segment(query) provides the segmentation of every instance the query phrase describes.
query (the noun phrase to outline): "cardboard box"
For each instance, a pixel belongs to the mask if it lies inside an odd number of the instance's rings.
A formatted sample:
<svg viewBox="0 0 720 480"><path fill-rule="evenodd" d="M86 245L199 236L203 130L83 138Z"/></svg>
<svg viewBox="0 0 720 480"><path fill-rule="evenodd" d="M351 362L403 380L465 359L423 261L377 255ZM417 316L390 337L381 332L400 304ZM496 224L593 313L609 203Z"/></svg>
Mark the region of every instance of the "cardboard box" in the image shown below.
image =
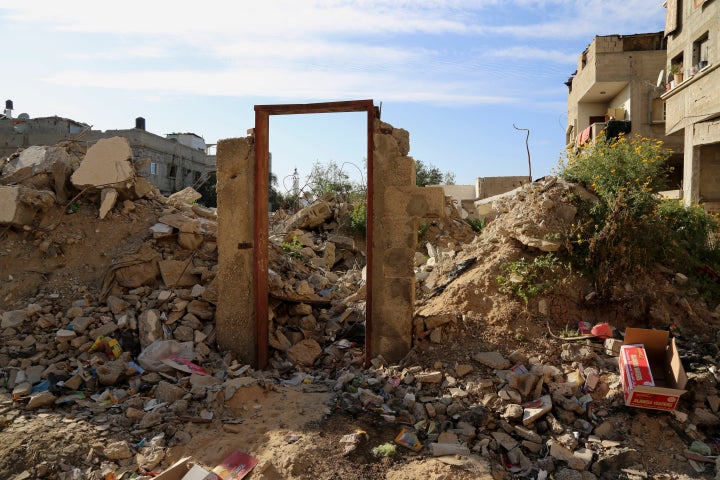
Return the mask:
<svg viewBox="0 0 720 480"><path fill-rule="evenodd" d="M240 451L233 452L211 471L206 470L193 462L190 457L186 457L182 458L155 478L157 480L239 480L245 477L255 466L258 462L258 459Z"/></svg>
<svg viewBox="0 0 720 480"><path fill-rule="evenodd" d="M192 463L190 456L182 458L155 478L155 480L201 480L210 472Z"/></svg>
<svg viewBox="0 0 720 480"><path fill-rule="evenodd" d="M619 367L624 396L626 405L641 408L671 411L675 410L680 397L686 390L687 377L681 362L674 339L669 339L669 331L632 328L627 328L621 353L619 357ZM643 346L642 350L637 349L638 344Z"/></svg>

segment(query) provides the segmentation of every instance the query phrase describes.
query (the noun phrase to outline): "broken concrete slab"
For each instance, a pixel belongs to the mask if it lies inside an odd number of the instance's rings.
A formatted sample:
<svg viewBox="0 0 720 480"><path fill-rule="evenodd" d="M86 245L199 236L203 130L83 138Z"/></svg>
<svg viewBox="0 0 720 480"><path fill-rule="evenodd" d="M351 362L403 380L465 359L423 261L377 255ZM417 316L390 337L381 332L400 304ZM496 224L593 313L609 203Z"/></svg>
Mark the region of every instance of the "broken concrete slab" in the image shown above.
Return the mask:
<svg viewBox="0 0 720 480"><path fill-rule="evenodd" d="M19 185L41 190L54 190L60 202L64 203L69 198L66 183L72 172L72 162L65 148L61 147L39 146L30 146L11 158L9 162L3 168L0 184L9 185Z"/></svg>
<svg viewBox="0 0 720 480"><path fill-rule="evenodd" d="M0 186L0 225L14 225L19 226L32 224L37 213L41 211L47 211L55 202L55 196L52 192L45 190L37 190L17 185L15 186Z"/></svg>
<svg viewBox="0 0 720 480"><path fill-rule="evenodd" d="M124 187L125 183L133 179L135 175L135 171L131 161L133 157L130 145L127 139L120 137L113 137L99 140L87 150L86 154L78 169L71 175L71 182L77 188L82 189L90 187Z"/></svg>
<svg viewBox="0 0 720 480"><path fill-rule="evenodd" d="M190 287L198 283L199 280L196 275L190 273L192 266L187 262L172 260L163 260L159 262L160 273L166 286L171 287Z"/></svg>
<svg viewBox="0 0 720 480"><path fill-rule="evenodd" d="M202 195L190 186L172 194L167 199L171 201L176 201L181 203L192 204L201 198L202 198Z"/></svg>
<svg viewBox="0 0 720 480"><path fill-rule="evenodd" d="M103 188L101 192L101 202L99 210L99 218L103 220L106 216L115 205L118 198L118 193L116 189L107 187L109 188Z"/></svg>
<svg viewBox="0 0 720 480"><path fill-rule="evenodd" d="M500 352L495 351L491 352L479 352L473 356L473 359L479 363L494 369L502 370L510 367L510 363Z"/></svg>

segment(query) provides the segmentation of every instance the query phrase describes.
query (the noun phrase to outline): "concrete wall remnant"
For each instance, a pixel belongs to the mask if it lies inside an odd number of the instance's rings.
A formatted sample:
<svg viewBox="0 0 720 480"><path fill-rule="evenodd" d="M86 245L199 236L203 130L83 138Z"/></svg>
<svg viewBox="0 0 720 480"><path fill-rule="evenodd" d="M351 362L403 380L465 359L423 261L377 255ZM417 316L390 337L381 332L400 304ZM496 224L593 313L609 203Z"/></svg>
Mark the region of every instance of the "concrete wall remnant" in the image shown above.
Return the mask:
<svg viewBox="0 0 720 480"><path fill-rule="evenodd" d="M254 137L250 137L221 140L217 146L218 170L217 177L218 213L219 297L216 313L217 336L220 349L236 352L240 360L245 363L255 364L257 354L255 342L253 288L252 284L254 219L252 214L254 201L254 164L255 152Z"/></svg>
<svg viewBox="0 0 720 480"><path fill-rule="evenodd" d="M444 192L442 186L417 188L415 164L409 154L409 136L405 130L395 129L389 124L376 120L374 136L374 170L373 174L375 206L372 216L375 233L371 247L376 253L373 258L372 272L373 278L373 326L370 340L373 354L382 356L391 363L400 361L412 347L412 322L415 294L415 283L413 262L417 241L417 225L420 218L441 218L444 212Z"/></svg>

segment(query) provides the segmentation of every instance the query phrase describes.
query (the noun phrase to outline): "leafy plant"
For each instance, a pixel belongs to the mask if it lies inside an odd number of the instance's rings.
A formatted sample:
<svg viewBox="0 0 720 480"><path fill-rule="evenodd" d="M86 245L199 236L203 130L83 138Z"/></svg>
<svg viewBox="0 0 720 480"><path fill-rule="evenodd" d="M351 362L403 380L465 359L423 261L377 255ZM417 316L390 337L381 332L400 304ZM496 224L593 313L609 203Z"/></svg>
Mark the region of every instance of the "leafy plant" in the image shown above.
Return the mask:
<svg viewBox="0 0 720 480"><path fill-rule="evenodd" d="M386 442L386 443L373 447L371 451L374 456L379 457L390 457L396 455L396 446L390 442Z"/></svg>
<svg viewBox="0 0 720 480"><path fill-rule="evenodd" d="M430 225L425 223L419 223L418 226L417 235L418 233L418 241L422 241L427 234Z"/></svg>
<svg viewBox="0 0 720 480"><path fill-rule="evenodd" d="M530 299L548 290L556 284L559 272L567 268L552 252L535 258L530 262L523 258L516 261L504 263L500 268L506 273L497 276L497 281L500 287L500 291L504 293L511 293L524 300L526 306Z"/></svg>
<svg viewBox="0 0 720 480"><path fill-rule="evenodd" d="M355 204L349 214L349 225L351 230L355 233L364 237L366 235L367 227L367 205L365 199Z"/></svg>
<svg viewBox="0 0 720 480"><path fill-rule="evenodd" d="M294 235L291 242L283 242L280 247L290 256L297 258L302 258L302 254L300 251L303 247L302 243L298 239Z"/></svg>
<svg viewBox="0 0 720 480"><path fill-rule="evenodd" d="M560 336L564 338L572 338L577 337L580 335L578 329L570 327L567 323L564 328L560 333Z"/></svg>
<svg viewBox="0 0 720 480"><path fill-rule="evenodd" d="M486 219L484 218L478 219L468 218L464 221L469 224L472 230L477 233L481 233L484 229L486 226Z"/></svg>

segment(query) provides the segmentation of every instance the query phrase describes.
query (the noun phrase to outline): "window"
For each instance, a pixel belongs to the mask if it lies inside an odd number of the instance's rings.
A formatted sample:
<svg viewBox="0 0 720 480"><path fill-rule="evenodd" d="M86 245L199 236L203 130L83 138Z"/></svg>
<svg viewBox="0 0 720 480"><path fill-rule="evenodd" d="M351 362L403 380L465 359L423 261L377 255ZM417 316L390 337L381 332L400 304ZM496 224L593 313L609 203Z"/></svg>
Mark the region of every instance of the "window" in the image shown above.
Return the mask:
<svg viewBox="0 0 720 480"><path fill-rule="evenodd" d="M196 171L193 173L194 177L194 182L198 182L200 180L201 174L199 171Z"/></svg>
<svg viewBox="0 0 720 480"><path fill-rule="evenodd" d="M651 105L651 123L664 123L666 118L666 106L664 101L660 98L653 98Z"/></svg>
<svg viewBox="0 0 720 480"><path fill-rule="evenodd" d="M708 56L709 36L709 32L705 32L705 34L703 35L694 42L693 41L692 60L692 66L699 70L703 68L708 65L709 60Z"/></svg>
<svg viewBox="0 0 720 480"><path fill-rule="evenodd" d="M175 165L171 165L169 169L168 176L168 178L174 179L176 177L177 173L177 166Z"/></svg>
<svg viewBox="0 0 720 480"><path fill-rule="evenodd" d="M152 175L156 175L157 173L157 165L155 162L151 162L150 165L150 174Z"/></svg>

